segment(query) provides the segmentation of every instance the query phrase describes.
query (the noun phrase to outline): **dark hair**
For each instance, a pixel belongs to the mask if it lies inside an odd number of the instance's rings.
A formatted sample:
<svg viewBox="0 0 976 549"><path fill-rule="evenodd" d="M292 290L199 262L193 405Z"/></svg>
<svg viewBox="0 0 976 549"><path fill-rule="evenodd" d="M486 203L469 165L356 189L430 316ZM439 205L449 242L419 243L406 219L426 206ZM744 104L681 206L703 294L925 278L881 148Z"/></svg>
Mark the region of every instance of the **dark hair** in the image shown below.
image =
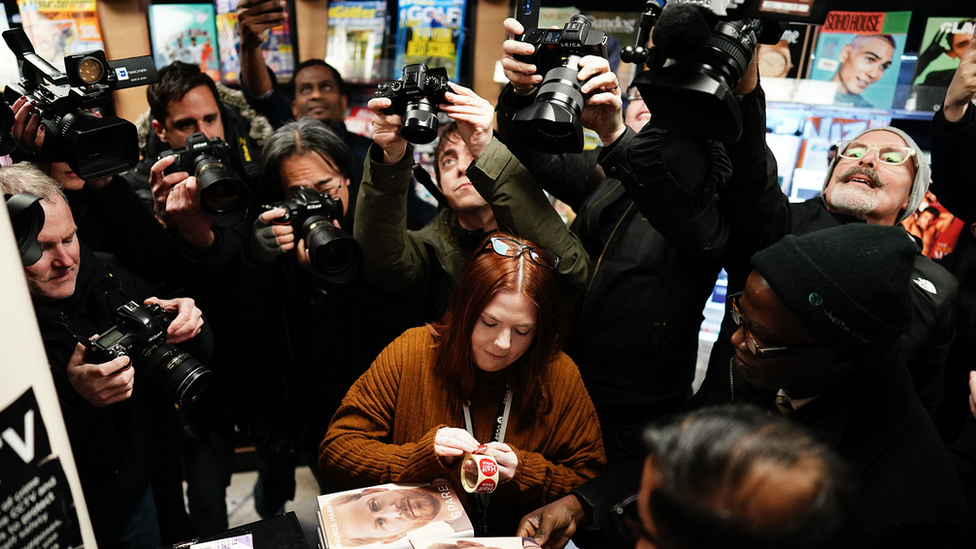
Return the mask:
<svg viewBox="0 0 976 549"><path fill-rule="evenodd" d="M928 213L932 214L935 218L939 218L941 216L941 212L936 208L934 206L930 206L925 209L922 213Z"/></svg>
<svg viewBox="0 0 976 549"><path fill-rule="evenodd" d="M433 369L435 374L443 380L449 392L457 397L461 403L468 401L473 390L476 367L472 351L471 336L481 314L496 294L501 291L510 291L524 294L536 308L535 336L526 352L506 369L509 386L524 418L529 422L551 410L552 399L547 380L548 365L558 353L566 331L566 319L556 280L556 272L536 264L525 253L516 258L501 256L487 249L487 238L468 260L453 291L446 311L439 321L429 325L437 342ZM528 246L538 246L532 242L503 232L495 232L492 236L506 237Z"/></svg>
<svg viewBox="0 0 976 549"><path fill-rule="evenodd" d="M173 101L180 101L192 90L200 86L207 86L213 95L215 102L220 105L219 97L215 83L210 77L201 71L198 65L176 61L159 70L159 82L149 85L147 89L147 97L153 118L163 125L167 117L169 103Z"/></svg>
<svg viewBox="0 0 976 549"><path fill-rule="evenodd" d="M294 82L300 72L306 68L317 66L325 67L331 71L337 83L339 92L343 96L350 96L342 77L338 70L323 60L319 59L308 59L298 64L294 69L292 82Z"/></svg>
<svg viewBox="0 0 976 549"><path fill-rule="evenodd" d="M265 199L275 201L282 199L280 172L281 164L290 157L311 154L316 154L345 178L353 178L354 155L346 145L324 122L304 117L302 119L288 123L276 130L266 142L262 151L263 162L261 171L262 191L266 194Z"/></svg>
<svg viewBox="0 0 976 549"><path fill-rule="evenodd" d="M439 156L448 143L460 138L459 129L456 121L452 120L448 123L440 126L438 133L438 140L433 155L435 175L435 182L439 189L440 187Z"/></svg>
<svg viewBox="0 0 976 549"><path fill-rule="evenodd" d="M659 479L650 498L650 511L659 535L669 548L726 547L730 548L825 547L847 535L851 516L855 514L858 494L849 469L828 447L782 417L776 417L755 408L728 405L697 410L677 418L666 424L649 427L644 436ZM815 469L817 476L808 507L785 524L756 526L742 513L742 507L730 508L724 506L742 487L743 482L755 471L781 470L787 474L801 467Z"/></svg>

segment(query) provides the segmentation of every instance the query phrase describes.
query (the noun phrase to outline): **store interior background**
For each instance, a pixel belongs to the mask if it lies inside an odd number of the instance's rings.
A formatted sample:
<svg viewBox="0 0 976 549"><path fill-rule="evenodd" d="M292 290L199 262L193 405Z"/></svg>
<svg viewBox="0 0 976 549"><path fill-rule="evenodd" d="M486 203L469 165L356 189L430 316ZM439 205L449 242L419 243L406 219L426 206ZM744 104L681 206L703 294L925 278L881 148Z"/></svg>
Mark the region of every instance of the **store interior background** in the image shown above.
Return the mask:
<svg viewBox="0 0 976 549"><path fill-rule="evenodd" d="M467 2L460 83L473 88L477 93L493 102L502 87L492 78L505 36L501 22L512 13L514 3L507 0L479 0ZM112 59L151 54L147 16L148 0L98 0L98 10L107 56ZM971 0L930 0L922 3L917 0L833 0L832 9L846 11L913 11L903 63L913 63L918 53L926 18L933 16L976 16L976 4ZM295 16L294 26L298 41L296 61L325 57L326 40L325 22L328 5L327 0L289 0ZM227 494L230 526L246 524L259 519L253 507L251 492L256 475L253 471L253 461L246 446L241 446L232 485ZM295 500L285 508L297 512L312 546L317 540L314 498L317 494L317 486L306 466L298 470L298 490ZM891 124L911 134L923 149L929 149L929 123L932 113L917 115L891 111ZM642 11L645 2L636 0L616 0L612 2L585 0L570 1L542 1L545 7L574 6L584 12L589 9L605 11ZM133 121L148 108L144 88L116 91L115 107L117 115ZM720 321L723 309L719 306L706 308L706 323ZM705 335L700 346L700 363L706 360L711 343ZM354 100L364 102L372 93L368 86L354 92ZM3 0L8 14L17 13L16 0ZM396 0L389 0L388 14L396 14ZM397 24L393 15L389 31ZM837 110L837 116L849 114Z"/></svg>

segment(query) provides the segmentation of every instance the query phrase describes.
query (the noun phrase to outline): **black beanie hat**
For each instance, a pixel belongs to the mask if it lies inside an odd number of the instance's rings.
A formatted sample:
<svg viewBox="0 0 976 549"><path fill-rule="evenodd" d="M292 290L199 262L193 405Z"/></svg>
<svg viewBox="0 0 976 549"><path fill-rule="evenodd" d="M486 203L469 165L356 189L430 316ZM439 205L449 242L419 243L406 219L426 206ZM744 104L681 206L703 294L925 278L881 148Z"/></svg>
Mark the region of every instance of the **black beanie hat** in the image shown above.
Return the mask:
<svg viewBox="0 0 976 549"><path fill-rule="evenodd" d="M888 350L910 324L913 308L911 278L918 249L912 238L903 228L855 223L818 231L798 237L791 235L752 256L752 264L796 318L823 343L837 352L861 356Z"/></svg>

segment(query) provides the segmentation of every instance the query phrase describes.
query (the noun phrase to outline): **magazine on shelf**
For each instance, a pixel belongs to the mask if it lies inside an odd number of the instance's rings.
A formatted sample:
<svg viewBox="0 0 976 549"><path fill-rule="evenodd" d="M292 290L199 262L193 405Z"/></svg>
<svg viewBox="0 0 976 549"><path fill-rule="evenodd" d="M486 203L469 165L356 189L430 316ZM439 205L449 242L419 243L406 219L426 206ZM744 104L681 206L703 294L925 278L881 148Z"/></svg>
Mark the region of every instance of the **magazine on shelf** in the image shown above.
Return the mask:
<svg viewBox="0 0 976 549"><path fill-rule="evenodd" d="M533 537L513 537L468 537L452 539L423 539L411 541L413 549L541 549Z"/></svg>
<svg viewBox="0 0 976 549"><path fill-rule="evenodd" d="M37 54L60 70L64 70L64 55L104 49L95 0L17 0L23 27L31 41Z"/></svg>
<svg viewBox="0 0 976 549"><path fill-rule="evenodd" d="M213 4L155 4L148 6L149 26L154 60L157 70L175 61L198 64L201 70L216 81L220 81L220 70L217 57L217 35L215 19L215 9Z"/></svg>
<svg viewBox="0 0 976 549"><path fill-rule="evenodd" d="M396 45L396 57L393 78L399 78L405 65L424 63L430 68L439 67L446 68L450 81L457 81L459 72L464 34L464 15L466 2L462 0L402 0L399 5Z"/></svg>
<svg viewBox="0 0 976 549"><path fill-rule="evenodd" d="M971 39L976 28L976 18L950 17L931 17L927 19L917 59L912 69L911 82L912 86L904 107L908 110L933 112L940 109L950 82Z"/></svg>
<svg viewBox="0 0 976 549"><path fill-rule="evenodd" d="M339 549L349 547L380 549L411 549L411 541L429 538L451 539L473 535L473 527L459 500L456 489L446 480L437 480L427 483L391 483L319 496L317 498L319 526L326 549Z"/></svg>
<svg viewBox="0 0 976 549"><path fill-rule="evenodd" d="M766 44L759 44L759 70L767 101L794 102L799 84L798 80L807 77L811 55L816 38L818 26L800 23L790 23L784 31L778 43L772 45Z"/></svg>
<svg viewBox="0 0 976 549"><path fill-rule="evenodd" d="M227 84L237 84L240 80L240 33L238 29L238 20L236 12L237 0L216 0L216 22L219 50L219 57L221 77L222 81Z"/></svg>
<svg viewBox="0 0 976 549"><path fill-rule="evenodd" d="M329 64L338 69L346 81L357 82L373 82L385 79L389 76L381 73L381 65L386 26L386 1L334 1L329 4L328 13L328 36L326 60Z"/></svg>
<svg viewBox="0 0 976 549"><path fill-rule="evenodd" d="M274 73L279 83L290 82L294 74L295 60L295 48L296 38L292 30L291 21L292 13L282 24L266 31L266 35L263 41L264 56L267 67Z"/></svg>
<svg viewBox="0 0 976 549"><path fill-rule="evenodd" d="M858 108L892 109L911 13L906 12L830 12L819 31L809 78L800 82L796 102L834 105Z"/></svg>

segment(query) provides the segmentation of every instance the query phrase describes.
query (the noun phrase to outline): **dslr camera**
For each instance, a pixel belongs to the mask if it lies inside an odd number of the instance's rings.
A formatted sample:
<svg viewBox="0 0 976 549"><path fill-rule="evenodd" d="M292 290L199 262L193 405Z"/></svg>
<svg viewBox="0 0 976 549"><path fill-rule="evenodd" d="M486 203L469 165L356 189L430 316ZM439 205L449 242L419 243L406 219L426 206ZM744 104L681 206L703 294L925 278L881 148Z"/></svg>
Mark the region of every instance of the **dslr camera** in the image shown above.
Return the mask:
<svg viewBox="0 0 976 549"><path fill-rule="evenodd" d="M9 107L22 97L36 101L36 108L46 132L43 150L37 158L44 161L65 161L81 179L90 180L111 176L132 169L139 160L137 132L133 124L116 116L110 115L99 117L88 109L107 105L114 90L149 84L159 80L150 55L108 62L103 51L98 50L64 56L66 72L61 72L37 55L23 28L3 31L3 38L20 63L22 78L4 89L3 98ZM13 114L10 109L0 109L0 154L9 154L18 144L10 131L13 124Z"/></svg>
<svg viewBox="0 0 976 549"><path fill-rule="evenodd" d="M219 226L232 226L244 220L247 214L250 194L244 182L227 167L230 156L230 146L218 137L207 138L204 134L198 132L187 137L185 146L179 149L163 151L158 158L175 155L176 159L164 172L168 174L184 171L196 177L202 210L206 216Z"/></svg>
<svg viewBox="0 0 976 549"><path fill-rule="evenodd" d="M512 119L513 127L522 135L520 142L525 146L548 153L583 152L583 129L579 119L585 103L579 78L579 59L590 54L606 58L606 36L602 31L591 29L591 21L582 15L575 15L560 29L538 29L539 8L537 0L518 0L515 17L526 29L519 39L536 47L532 55L515 57L520 61L536 65L538 73L544 74L542 83L532 104L516 113Z"/></svg>
<svg viewBox="0 0 976 549"><path fill-rule="evenodd" d="M777 44L788 21L823 24L831 0L786 0L782 2L767 2L760 0L713 0L704 3L697 0L670 0L663 9L657 0L646 2L636 45L622 48L621 60L647 65L647 69L636 76L633 82L650 110L654 126L726 142L738 140L742 131L742 117L732 90L741 80L752 60L757 44ZM645 49L652 26L654 30L654 48Z"/></svg>
<svg viewBox="0 0 976 549"><path fill-rule="evenodd" d="M401 135L406 141L417 144L430 143L436 139L438 128L438 105L446 102L444 94L451 91L446 69L441 67L429 69L425 64L411 64L403 67L401 79L380 83L374 97L391 99L392 105L382 111L387 115L398 114L402 117Z"/></svg>
<svg viewBox="0 0 976 549"><path fill-rule="evenodd" d="M294 198L264 206L268 210L284 207L286 214L272 221L278 225L291 225L296 235L303 239L313 265L317 273L330 283L339 284L347 282L355 276L361 260L361 254L357 243L347 232L334 226L333 221L342 217L342 202L325 193L320 194L307 187L300 187Z"/></svg>
<svg viewBox="0 0 976 549"><path fill-rule="evenodd" d="M139 379L148 387L157 403L184 406L196 401L208 384L212 373L207 367L188 354L171 345L165 343L166 331L171 321L159 304L141 305L131 301L117 308L115 315L116 323L91 341L77 336L68 324L67 317L62 314L62 320L69 331L87 348L86 359L89 363L103 363L124 355L129 357Z"/></svg>

